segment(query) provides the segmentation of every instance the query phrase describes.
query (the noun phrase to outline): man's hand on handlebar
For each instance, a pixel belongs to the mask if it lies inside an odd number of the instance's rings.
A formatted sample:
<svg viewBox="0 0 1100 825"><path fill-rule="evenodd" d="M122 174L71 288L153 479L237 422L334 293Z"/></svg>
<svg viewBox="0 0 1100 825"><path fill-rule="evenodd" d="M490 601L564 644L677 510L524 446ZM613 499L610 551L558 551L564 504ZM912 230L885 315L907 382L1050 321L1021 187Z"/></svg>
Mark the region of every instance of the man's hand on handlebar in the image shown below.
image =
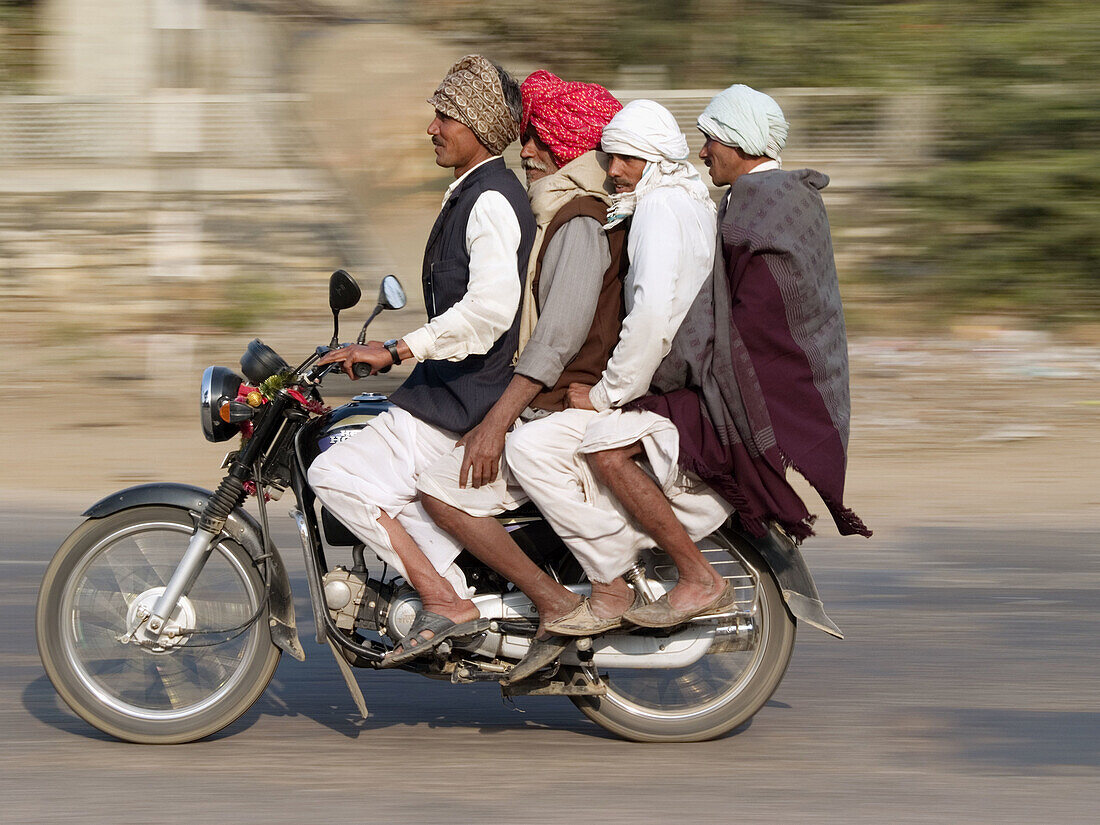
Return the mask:
<svg viewBox="0 0 1100 825"><path fill-rule="evenodd" d="M317 361L317 365L321 366L332 363L341 363L341 370L353 380L365 374L373 375L393 365L393 358L391 354L384 346L382 342L372 340L364 344L351 344L329 352ZM365 365L356 371L355 367L360 364ZM369 369L369 373L364 372Z"/></svg>

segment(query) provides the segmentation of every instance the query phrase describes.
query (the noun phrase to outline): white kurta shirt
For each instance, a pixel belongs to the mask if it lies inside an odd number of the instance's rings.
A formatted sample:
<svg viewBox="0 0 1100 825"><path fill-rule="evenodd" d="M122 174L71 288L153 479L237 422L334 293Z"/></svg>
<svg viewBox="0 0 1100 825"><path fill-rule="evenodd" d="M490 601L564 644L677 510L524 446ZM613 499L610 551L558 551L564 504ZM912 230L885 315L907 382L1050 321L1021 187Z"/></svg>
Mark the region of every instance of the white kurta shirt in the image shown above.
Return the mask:
<svg viewBox="0 0 1100 825"><path fill-rule="evenodd" d="M670 350L673 338L687 312L712 269L716 232L714 211L679 187L663 186L646 193L635 209L627 240L630 267L624 282L623 299L626 312L619 339L600 380L590 391L590 401L597 411L619 407L648 393L653 373Z"/></svg>
<svg viewBox="0 0 1100 825"><path fill-rule="evenodd" d="M517 257L521 236L518 219L504 195L496 191L486 191L480 195L474 204L466 227L465 248L470 257L468 286L466 294L450 308L403 337L417 361L432 360L460 361L470 355L485 354L510 327L518 310L522 289L517 273ZM484 164L500 158L494 156L471 168L448 187L443 200L444 204L470 173Z"/></svg>

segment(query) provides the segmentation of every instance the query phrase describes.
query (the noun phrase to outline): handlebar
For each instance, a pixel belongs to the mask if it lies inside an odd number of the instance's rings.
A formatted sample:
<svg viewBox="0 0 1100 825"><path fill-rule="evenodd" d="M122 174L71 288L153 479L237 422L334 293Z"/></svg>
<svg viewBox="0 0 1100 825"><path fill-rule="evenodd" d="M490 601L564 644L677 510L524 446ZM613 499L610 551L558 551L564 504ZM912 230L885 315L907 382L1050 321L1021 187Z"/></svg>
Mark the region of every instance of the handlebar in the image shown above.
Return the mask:
<svg viewBox="0 0 1100 825"><path fill-rule="evenodd" d="M339 347L319 346L313 355L297 371L310 382L318 381L334 369L340 370L338 363L327 364L320 367L315 366L307 372L305 371L311 361L324 355L334 349L348 345L342 343ZM361 362L353 365L352 370L356 378L364 378L372 375L370 366ZM393 365L388 365L378 370L377 374L384 374L389 372Z"/></svg>
<svg viewBox="0 0 1100 825"><path fill-rule="evenodd" d="M371 376L373 374L369 365L360 362L353 365L353 373L358 378L363 378ZM390 371L391 366L385 366L377 371L377 374L384 374Z"/></svg>

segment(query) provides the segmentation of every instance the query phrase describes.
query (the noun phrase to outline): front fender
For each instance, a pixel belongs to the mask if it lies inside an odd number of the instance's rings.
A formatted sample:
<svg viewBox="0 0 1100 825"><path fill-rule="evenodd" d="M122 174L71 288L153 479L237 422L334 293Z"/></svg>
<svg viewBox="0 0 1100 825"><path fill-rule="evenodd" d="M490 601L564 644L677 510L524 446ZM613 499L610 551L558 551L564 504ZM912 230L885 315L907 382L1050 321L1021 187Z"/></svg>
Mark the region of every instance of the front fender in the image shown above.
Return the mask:
<svg viewBox="0 0 1100 825"><path fill-rule="evenodd" d="M111 494L92 505L82 514L89 518L103 518L123 510L141 506L162 505L186 509L197 515L201 513L213 492L196 486L174 483L156 483L135 486ZM298 638L291 589L285 565L276 547L271 545L270 556L266 561L270 568L269 614L271 619L270 630L272 641L280 648L301 661L305 655ZM261 527L249 513L238 506L227 518L222 533L239 544L255 559L265 554Z"/></svg>
<svg viewBox="0 0 1100 825"><path fill-rule="evenodd" d="M738 539L748 543L761 555L776 579L788 608L793 616L833 636L843 639L842 631L826 614L812 575L797 545L772 528L765 537L754 537L743 531L727 527L727 538L734 541Z"/></svg>

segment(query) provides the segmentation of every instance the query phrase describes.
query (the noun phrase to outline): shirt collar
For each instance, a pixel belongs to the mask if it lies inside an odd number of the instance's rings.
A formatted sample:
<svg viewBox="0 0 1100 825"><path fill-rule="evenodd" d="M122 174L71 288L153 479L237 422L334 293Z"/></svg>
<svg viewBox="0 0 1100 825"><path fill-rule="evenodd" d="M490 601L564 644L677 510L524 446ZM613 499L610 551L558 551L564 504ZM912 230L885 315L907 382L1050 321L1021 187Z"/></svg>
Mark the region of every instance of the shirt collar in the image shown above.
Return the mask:
<svg viewBox="0 0 1100 825"><path fill-rule="evenodd" d="M501 157L500 155L493 155L472 167L448 186L442 202L445 205L452 194L473 171L486 164Z"/></svg>
<svg viewBox="0 0 1100 825"><path fill-rule="evenodd" d="M775 160L769 160L758 165L745 174L748 174L781 169L780 163ZM729 200L732 191L732 187L727 189L722 201L723 206Z"/></svg>
<svg viewBox="0 0 1100 825"><path fill-rule="evenodd" d="M758 165L751 169L748 174L774 170L779 170L781 167L778 161L774 160L769 160Z"/></svg>

